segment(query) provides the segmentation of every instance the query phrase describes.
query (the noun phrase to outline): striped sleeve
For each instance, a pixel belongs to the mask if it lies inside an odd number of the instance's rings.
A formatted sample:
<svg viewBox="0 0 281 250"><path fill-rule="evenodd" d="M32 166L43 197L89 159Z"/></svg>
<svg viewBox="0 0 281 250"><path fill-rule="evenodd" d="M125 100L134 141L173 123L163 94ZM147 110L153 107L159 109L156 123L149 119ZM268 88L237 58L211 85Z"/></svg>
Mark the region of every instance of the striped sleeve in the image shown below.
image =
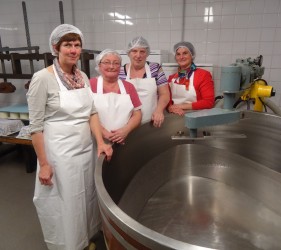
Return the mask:
<svg viewBox="0 0 281 250"><path fill-rule="evenodd" d="M149 62L149 66L151 71L151 76L156 79L156 83L158 87L163 85L167 84L167 79L165 74L160 64L152 62Z"/></svg>
<svg viewBox="0 0 281 250"><path fill-rule="evenodd" d="M119 77L118 75L119 79L124 80L126 80L127 74L126 76L125 68L126 64L120 68Z"/></svg>

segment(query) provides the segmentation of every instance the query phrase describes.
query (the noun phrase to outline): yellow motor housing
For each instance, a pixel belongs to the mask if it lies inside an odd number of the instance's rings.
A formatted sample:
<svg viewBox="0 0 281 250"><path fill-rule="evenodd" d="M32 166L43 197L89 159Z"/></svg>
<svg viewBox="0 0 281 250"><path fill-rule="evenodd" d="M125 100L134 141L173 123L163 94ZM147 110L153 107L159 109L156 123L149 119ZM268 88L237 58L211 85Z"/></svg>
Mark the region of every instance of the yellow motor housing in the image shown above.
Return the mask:
<svg viewBox="0 0 281 250"><path fill-rule="evenodd" d="M256 111L263 112L264 107L263 102L264 98L273 96L276 94L275 93L272 86L268 86L265 80L261 79L257 79L259 80L256 80L251 84L249 88L244 91L241 97L241 99L245 101L249 100L253 100L254 102L254 111Z"/></svg>

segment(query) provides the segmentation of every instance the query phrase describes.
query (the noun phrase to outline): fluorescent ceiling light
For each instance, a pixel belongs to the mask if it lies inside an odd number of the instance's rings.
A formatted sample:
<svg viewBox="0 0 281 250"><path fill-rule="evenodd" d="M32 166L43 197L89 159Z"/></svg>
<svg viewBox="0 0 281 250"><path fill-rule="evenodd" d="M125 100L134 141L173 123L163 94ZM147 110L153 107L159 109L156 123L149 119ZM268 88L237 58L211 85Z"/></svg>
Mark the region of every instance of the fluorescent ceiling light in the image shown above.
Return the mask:
<svg viewBox="0 0 281 250"><path fill-rule="evenodd" d="M206 7L205 10L204 18L204 22L209 22L209 23L213 22L214 18L213 20L213 7Z"/></svg>
<svg viewBox="0 0 281 250"><path fill-rule="evenodd" d="M117 12L112 12L108 13L110 16L114 17L114 21L121 24L126 25L133 25L133 22L127 20L127 19L131 19L131 17L126 15L123 15Z"/></svg>

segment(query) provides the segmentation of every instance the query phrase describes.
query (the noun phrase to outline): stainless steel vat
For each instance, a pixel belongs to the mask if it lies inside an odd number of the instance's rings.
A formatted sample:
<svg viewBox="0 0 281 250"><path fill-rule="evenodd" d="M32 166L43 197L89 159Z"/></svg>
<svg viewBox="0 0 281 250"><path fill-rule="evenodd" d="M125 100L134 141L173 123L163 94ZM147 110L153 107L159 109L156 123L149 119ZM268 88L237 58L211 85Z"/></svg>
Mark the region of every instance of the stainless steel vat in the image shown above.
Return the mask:
<svg viewBox="0 0 281 250"><path fill-rule="evenodd" d="M99 158L97 166L95 179L106 241L109 249L228 249L281 249L281 155L279 151L281 147L281 117L263 113L245 112L244 117L239 123L205 128L199 131L199 135L206 134L223 136L221 138L213 137L201 140L172 140L171 136L183 133L188 136L188 129L184 128L184 121L182 117L167 114L163 128L157 129L148 124L144 124L129 137L125 146L115 146L113 159L109 162L104 161L103 157ZM235 137L238 134L245 134L246 138ZM223 138L229 136L233 138Z"/></svg>

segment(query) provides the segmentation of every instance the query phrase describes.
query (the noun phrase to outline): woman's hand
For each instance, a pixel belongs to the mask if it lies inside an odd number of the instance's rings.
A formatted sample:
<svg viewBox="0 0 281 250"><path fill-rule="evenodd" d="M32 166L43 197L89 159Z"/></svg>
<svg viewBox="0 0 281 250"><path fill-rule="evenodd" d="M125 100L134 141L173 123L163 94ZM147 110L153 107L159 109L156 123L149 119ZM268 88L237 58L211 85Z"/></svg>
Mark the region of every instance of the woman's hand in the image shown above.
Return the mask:
<svg viewBox="0 0 281 250"><path fill-rule="evenodd" d="M46 165L40 166L39 177L40 182L42 185L51 186L53 185L53 182L51 181L53 174L53 170L51 166L47 164Z"/></svg>
<svg viewBox="0 0 281 250"><path fill-rule="evenodd" d="M99 158L100 154L105 153L107 161L111 161L110 160L112 156L113 152L112 146L109 144L104 143L99 145L98 144L98 148L97 152L98 150L97 154L98 152L98 156Z"/></svg>
<svg viewBox="0 0 281 250"><path fill-rule="evenodd" d="M123 128L122 128L115 130L111 131L111 136L110 134L109 140L115 143L124 144L125 144L125 140L129 133L124 126Z"/></svg>
<svg viewBox="0 0 281 250"><path fill-rule="evenodd" d="M103 127L102 128L102 134L103 138L109 140L110 142L110 137L112 133Z"/></svg>
<svg viewBox="0 0 281 250"><path fill-rule="evenodd" d="M153 126L156 127L161 127L161 126L164 121L164 113L160 111L155 111L152 115Z"/></svg>
<svg viewBox="0 0 281 250"><path fill-rule="evenodd" d="M184 110L180 107L178 106L180 105L175 104L174 105L170 105L168 108L168 110L171 114L172 113L182 116L185 114Z"/></svg>

